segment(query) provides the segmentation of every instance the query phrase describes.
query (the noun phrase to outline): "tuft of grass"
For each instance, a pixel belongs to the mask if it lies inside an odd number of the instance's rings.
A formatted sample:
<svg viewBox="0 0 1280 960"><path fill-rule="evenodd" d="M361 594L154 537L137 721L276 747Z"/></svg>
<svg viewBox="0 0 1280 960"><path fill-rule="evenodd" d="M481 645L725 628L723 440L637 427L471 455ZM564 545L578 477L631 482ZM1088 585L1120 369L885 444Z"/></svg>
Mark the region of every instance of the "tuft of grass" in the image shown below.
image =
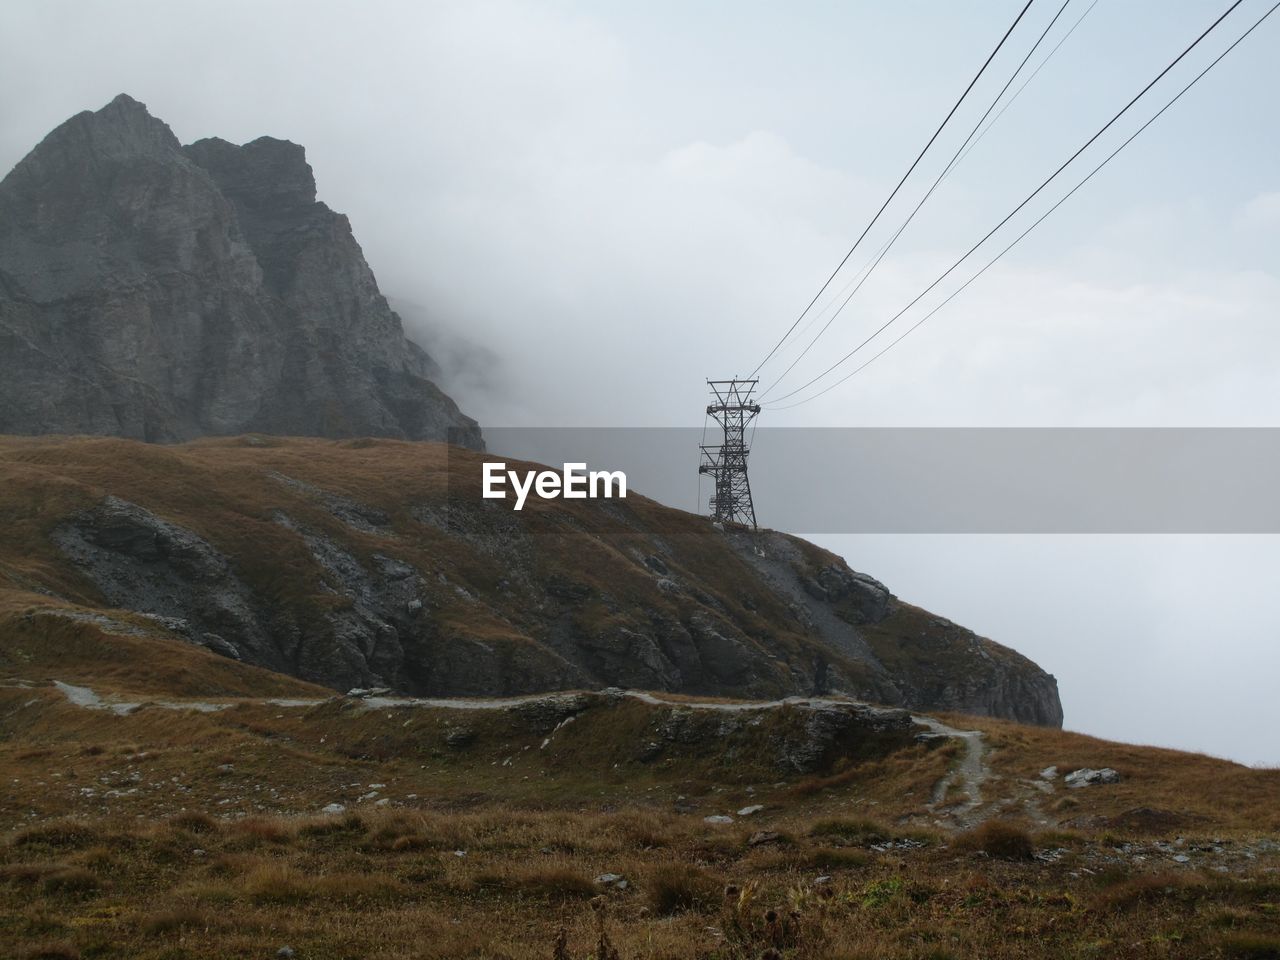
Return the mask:
<svg viewBox="0 0 1280 960"><path fill-rule="evenodd" d="M102 839L98 828L82 820L72 819L61 819L23 829L14 834L11 841L14 846L39 846L61 848L71 848L84 846Z"/></svg>
<svg viewBox="0 0 1280 960"><path fill-rule="evenodd" d="M89 893L97 890L100 884L96 875L86 869L78 867L69 867L64 869L51 872L42 879L40 884L43 891L50 894L78 894Z"/></svg>
<svg viewBox="0 0 1280 960"><path fill-rule="evenodd" d="M652 869L646 878L645 887L648 906L653 913L664 917L685 911L705 911L713 909L720 901L720 886L710 874L699 868L683 863L667 862Z"/></svg>
<svg viewBox="0 0 1280 960"><path fill-rule="evenodd" d="M219 827L219 822L213 817L202 811L187 810L178 813L168 818L165 823L172 828L192 833L202 834L216 832Z"/></svg>
<svg viewBox="0 0 1280 960"><path fill-rule="evenodd" d="M210 920L207 914L193 907L187 906L181 906L153 913L142 921L141 927L144 934L155 937L183 931L207 929L210 925Z"/></svg>
<svg viewBox="0 0 1280 960"><path fill-rule="evenodd" d="M295 838L299 829L297 824L280 817L250 817L229 824L229 833L243 844L251 847L264 844L287 844Z"/></svg>
<svg viewBox="0 0 1280 960"><path fill-rule="evenodd" d="M809 836L837 840L849 845L867 845L884 842L891 839L891 833L883 826L867 819L829 818L815 821L809 828Z"/></svg>
<svg viewBox="0 0 1280 960"><path fill-rule="evenodd" d="M866 866L871 861L871 857L862 851L843 848L820 847L815 849L783 853L778 856L778 861L791 869L820 871L825 872L838 869L852 869Z"/></svg>
<svg viewBox="0 0 1280 960"><path fill-rule="evenodd" d="M362 874L340 873L316 878L308 884L310 894L319 899L355 904L382 902L399 898L404 892L400 882L393 878L372 874Z"/></svg>
<svg viewBox="0 0 1280 960"><path fill-rule="evenodd" d="M472 882L477 889L496 891L520 897L554 900L587 899L599 892L591 878L568 867L534 867L485 872L474 877Z"/></svg>
<svg viewBox="0 0 1280 960"><path fill-rule="evenodd" d="M38 883L51 875L67 868L64 864L52 863L26 863L20 862L0 865L0 883L27 885Z"/></svg>
<svg viewBox="0 0 1280 960"><path fill-rule="evenodd" d="M301 903L311 898L313 891L306 878L292 867L283 864L267 863L252 870L242 881L243 891L253 903L281 905Z"/></svg>
<svg viewBox="0 0 1280 960"><path fill-rule="evenodd" d="M1280 936L1250 932L1228 933L1223 937L1221 945L1223 956L1231 960L1280 960Z"/></svg>
<svg viewBox="0 0 1280 960"><path fill-rule="evenodd" d="M954 843L955 850L971 852L981 852L993 857L1010 860L1025 860L1033 858L1034 844L1029 833L1016 825L1002 820L989 820L977 827L958 836Z"/></svg>
<svg viewBox="0 0 1280 960"><path fill-rule="evenodd" d="M1106 888L1095 901L1095 908L1104 913L1128 911L1155 903L1194 900L1206 889L1203 880L1180 872L1161 872L1136 875L1120 881Z"/></svg>
<svg viewBox="0 0 1280 960"><path fill-rule="evenodd" d="M321 815L306 819L297 824L298 833L304 836L316 837L334 834L348 834L365 833L366 825L362 817L353 811L342 815L333 816L329 815Z"/></svg>
<svg viewBox="0 0 1280 960"><path fill-rule="evenodd" d="M79 950L69 943L46 943L32 946L19 955L24 960L80 960L81 956Z"/></svg>

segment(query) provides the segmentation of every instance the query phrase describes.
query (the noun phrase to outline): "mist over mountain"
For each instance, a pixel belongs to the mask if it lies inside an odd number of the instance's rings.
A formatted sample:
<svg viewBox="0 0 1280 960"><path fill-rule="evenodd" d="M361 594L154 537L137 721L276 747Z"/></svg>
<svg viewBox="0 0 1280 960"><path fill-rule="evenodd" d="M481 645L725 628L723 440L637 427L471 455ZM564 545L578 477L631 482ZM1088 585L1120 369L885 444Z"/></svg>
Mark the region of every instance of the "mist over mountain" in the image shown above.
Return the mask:
<svg viewBox="0 0 1280 960"><path fill-rule="evenodd" d="M251 431L273 434L441 440L453 427L466 445L481 445L480 430L436 384L442 373L434 359L405 336L400 319L383 296L345 217L317 201L315 181L302 146L265 136L241 146L210 138L185 146L144 105L123 94L98 111L79 113L55 129L0 182L0 433L116 435L161 443Z"/></svg>

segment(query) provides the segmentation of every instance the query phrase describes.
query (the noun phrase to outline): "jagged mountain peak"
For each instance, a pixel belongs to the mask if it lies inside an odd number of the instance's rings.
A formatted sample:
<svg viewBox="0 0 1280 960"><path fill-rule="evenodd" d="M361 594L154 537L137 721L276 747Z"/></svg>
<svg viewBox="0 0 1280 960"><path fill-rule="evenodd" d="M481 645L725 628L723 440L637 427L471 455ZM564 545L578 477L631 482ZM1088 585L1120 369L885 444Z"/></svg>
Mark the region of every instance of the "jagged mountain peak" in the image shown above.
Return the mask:
<svg viewBox="0 0 1280 960"><path fill-rule="evenodd" d="M345 217L317 201L315 179L302 145L266 136L240 146L213 137L183 148L168 126L124 93L99 110L79 113L54 129L0 184L0 433L106 434L163 442L247 432L330 437L373 436L435 441L457 436L470 446L482 445L479 428L433 381L441 371L426 353L405 337L401 322L383 296Z"/></svg>
<svg viewBox="0 0 1280 960"><path fill-rule="evenodd" d="M76 169L105 162L144 158L171 160L181 157L181 144L167 124L151 115L144 104L122 93L100 109L82 111L57 126L17 165L6 180L15 177L29 181L47 177L61 171L75 172Z"/></svg>

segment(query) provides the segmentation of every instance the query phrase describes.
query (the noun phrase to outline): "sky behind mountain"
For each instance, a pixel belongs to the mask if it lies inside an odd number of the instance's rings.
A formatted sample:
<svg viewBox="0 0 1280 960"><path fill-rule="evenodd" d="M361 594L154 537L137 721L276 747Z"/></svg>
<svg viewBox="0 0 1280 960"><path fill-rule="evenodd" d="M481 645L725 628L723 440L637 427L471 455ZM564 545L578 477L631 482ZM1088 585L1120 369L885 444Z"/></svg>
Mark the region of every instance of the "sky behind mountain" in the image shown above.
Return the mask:
<svg viewBox="0 0 1280 960"><path fill-rule="evenodd" d="M325 202L348 215L384 290L453 375L446 385L468 411L487 424L697 425L704 405L703 379L748 373L817 290L1021 7L1019 2L641 4L571 2L104 4L53 1L0 8L0 168L7 170L57 122L128 91L188 142L212 134L243 142L267 133L305 144ZM1280 181L1273 93L1280 81L1280 17L1266 24L1013 253L884 358L810 405L768 413L767 425L1278 426ZM1271 687L1280 672L1279 540L1267 537L1031 538L827 537L857 567L881 576L895 591L1017 648L1060 676L1068 726L1107 736L1202 749L1252 762L1279 762L1270 733L1280 722ZM790 382L797 387L890 317L1021 199L1228 6L1226 0L1102 0L953 174ZM1113 147L1270 5L1248 0L1108 143ZM1037 0L977 99L990 98L1060 4ZM1054 37L1090 7L1071 0ZM795 355L785 351L764 370L765 386ZM961 137L978 114L960 113Z"/></svg>

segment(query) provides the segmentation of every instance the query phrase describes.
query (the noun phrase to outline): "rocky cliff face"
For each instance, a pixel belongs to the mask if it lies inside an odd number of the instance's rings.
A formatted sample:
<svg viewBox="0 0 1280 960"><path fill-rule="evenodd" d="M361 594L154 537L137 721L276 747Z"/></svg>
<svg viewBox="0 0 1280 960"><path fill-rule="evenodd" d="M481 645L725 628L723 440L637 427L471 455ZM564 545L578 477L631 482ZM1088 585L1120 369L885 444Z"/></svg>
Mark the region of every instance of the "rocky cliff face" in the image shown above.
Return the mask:
<svg viewBox="0 0 1280 960"><path fill-rule="evenodd" d="M162 447L116 441L3 440L0 448L0 666L26 664L50 648L74 644L81 664L123 630L151 638L156 654L190 645L337 689L383 686L411 695L505 695L612 686L753 698L841 693L863 701L924 710L953 709L1054 726L1063 720L1054 679L1013 651L898 599L882 584L812 544L783 534L726 530L632 494L625 501L541 501L518 514L465 488L457 472L478 474L481 455L437 445L371 441L276 440L253 437ZM122 655L100 655L115 668Z"/></svg>
<svg viewBox="0 0 1280 960"><path fill-rule="evenodd" d="M123 94L98 112L81 113L57 128L0 182L0 433L113 435L163 442L252 431L272 434L446 439L451 429L463 444L480 446L480 430L432 381L440 373L428 356L404 336L400 321L382 295L345 218L317 201L314 179L301 146L265 137L243 146L207 139L183 148L166 125Z"/></svg>

